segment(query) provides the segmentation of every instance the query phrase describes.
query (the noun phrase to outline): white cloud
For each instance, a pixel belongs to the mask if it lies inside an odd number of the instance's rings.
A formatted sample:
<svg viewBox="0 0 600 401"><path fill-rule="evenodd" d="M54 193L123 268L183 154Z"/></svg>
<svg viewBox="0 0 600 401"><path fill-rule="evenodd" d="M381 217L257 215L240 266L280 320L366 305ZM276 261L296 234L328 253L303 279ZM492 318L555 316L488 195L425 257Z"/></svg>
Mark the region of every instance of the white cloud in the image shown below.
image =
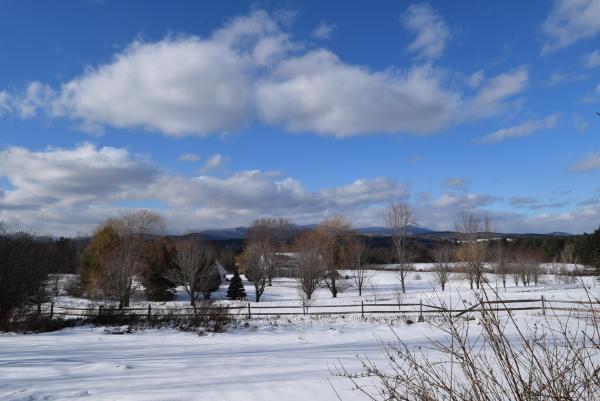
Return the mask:
<svg viewBox="0 0 600 401"><path fill-rule="evenodd" d="M0 91L0 117L4 114L10 113L12 111L11 102L11 95L6 91Z"/></svg>
<svg viewBox="0 0 600 401"><path fill-rule="evenodd" d="M448 188L466 189L466 188L469 184L470 183L468 179L459 177L453 177L446 180L443 185Z"/></svg>
<svg viewBox="0 0 600 401"><path fill-rule="evenodd" d="M325 39L330 39L332 33L335 28L333 25L325 23L326 22L322 22L312 31L311 35L316 38L318 39L327 40Z"/></svg>
<svg viewBox="0 0 600 401"><path fill-rule="evenodd" d="M213 170L223 168L227 159L227 158L220 154L214 154L208 158L201 170L201 172L205 173L210 171Z"/></svg>
<svg viewBox="0 0 600 401"><path fill-rule="evenodd" d="M585 55L582 59L584 66L590 69L593 68L600 67L600 53L599 49Z"/></svg>
<svg viewBox="0 0 600 401"><path fill-rule="evenodd" d="M467 81L468 85L472 88L477 88L481 85L485 78L484 73L482 70L478 70L467 77Z"/></svg>
<svg viewBox="0 0 600 401"><path fill-rule="evenodd" d="M257 217L275 216L287 217L298 223L314 223L331 214L342 213L359 226L382 224L382 210L390 202L411 199L407 186L388 178L357 179L347 185L310 191L300 181L281 172L252 170L237 172L223 178L206 175L191 177L166 173L145 158L131 153L124 149L83 144L71 149L50 148L43 151L33 151L19 147L11 147L0 151L0 174L9 180L10 189L0 190L0 220L15 220L38 231L60 235L71 235L90 232L93 227L105 219L143 206L148 201L166 218L170 232L182 232L188 228L227 227L247 224ZM579 208L567 213L527 215L515 213L486 211L487 207L502 200L492 195L470 193L466 194L448 192L430 202L430 196L420 196L416 205L421 224L427 227L444 230L452 229L460 209L469 209L489 214L500 229L511 232L590 231L600 218L600 204L587 202ZM521 199L520 202L530 210L561 207L557 202L543 204Z"/></svg>
<svg viewBox="0 0 600 401"><path fill-rule="evenodd" d="M268 123L284 125L288 130L295 132L314 132L318 134L342 137L361 134L406 132L413 133L432 133L447 127L456 115L459 104L459 96L442 88L441 75L435 70L427 66L415 67L405 72L373 72L364 67L346 64L334 54L326 50L316 50L299 57L287 59L276 68L271 78L264 80L258 84L256 99L261 118Z"/></svg>
<svg viewBox="0 0 600 401"><path fill-rule="evenodd" d="M193 162L191 163L199 161L201 158L200 156L194 153L184 153L179 156L179 161Z"/></svg>
<svg viewBox="0 0 600 401"><path fill-rule="evenodd" d="M527 136L538 131L551 128L555 126L559 118L559 114L553 114L542 120L530 120L518 125L507 128L504 128L478 138L476 142L483 143L487 143L498 142L506 139Z"/></svg>
<svg viewBox="0 0 600 401"><path fill-rule="evenodd" d="M485 82L478 92L468 103L466 107L465 113L468 118L483 118L495 115L504 112L509 105L507 100L520 93L527 87L529 76L527 69L521 67L516 69L491 78Z"/></svg>
<svg viewBox="0 0 600 401"><path fill-rule="evenodd" d="M486 79L481 71L473 76L470 84L480 90L473 96L467 96L448 79L446 70L426 64L404 69L371 70L366 66L346 63L331 51L324 49L305 50L302 43L292 42L279 20L260 10L231 20L208 37L187 36L169 37L156 42L134 42L105 64L90 68L86 72L55 89L34 81L22 95L16 96L1 92L0 110L30 117L42 111L52 118L64 117L76 122L87 132L100 132L107 126L118 128L141 128L176 137L240 131L255 121L282 126L293 132L305 132L338 137L366 134L392 133L427 134L438 133L457 123L489 117L502 113L512 105L511 98L527 88L528 70L521 68ZM417 40L413 43L415 51L432 57L441 53L443 47L415 23L422 20L445 43L445 23L427 6L410 6L405 17L407 24L415 29Z"/></svg>
<svg viewBox="0 0 600 401"><path fill-rule="evenodd" d="M425 3L419 4L412 4L404 13L401 18L404 27L416 36L415 40L408 46L408 50L414 53L419 57L425 59L435 59L441 56L446 46L446 43L450 35L446 22L435 12L429 4Z"/></svg>
<svg viewBox="0 0 600 401"><path fill-rule="evenodd" d="M302 223L315 222L330 214L338 212L346 213L349 217L364 216L365 210L409 196L405 186L387 178L359 179L347 185L314 191L308 190L296 179L279 172L254 170L237 172L224 178L205 175L190 177L166 173L146 159L119 148L99 147L86 143L71 149L51 148L36 152L20 147L10 147L0 152L0 176L7 178L12 188L0 191L0 220L20 220L24 225L55 234L74 234L78 232L87 232L104 219L148 202L165 206L161 210L173 231L182 231L189 227L230 226L245 224L260 216L285 216Z"/></svg>
<svg viewBox="0 0 600 401"><path fill-rule="evenodd" d="M585 74L564 72L562 71L554 71L551 75L547 82L547 86L555 86L566 83L580 81L585 80L589 78L589 76Z"/></svg>
<svg viewBox="0 0 600 401"><path fill-rule="evenodd" d="M53 114L80 121L87 130L98 129L105 125L121 128L139 127L173 136L199 135L240 130L251 117L251 106L253 75L259 67L272 62L284 52L288 45L287 35L280 32L276 22L265 11L256 11L248 16L235 18L208 38L204 39L195 36L171 37L152 43L136 41L115 57L111 62L88 71L83 75L63 85L59 97L53 104Z"/></svg>
<svg viewBox="0 0 600 401"><path fill-rule="evenodd" d="M577 163L571 166L569 170L576 172L589 172L595 170L600 169L600 154L589 154L583 158Z"/></svg>
<svg viewBox="0 0 600 401"><path fill-rule="evenodd" d="M0 152L0 177L8 178L11 188L0 194L0 220L20 220L24 225L56 234L73 234L78 231L91 229L93 225L116 212L109 210L113 203L130 199L139 199L138 195L158 178L160 171L143 157L132 155L124 149L108 147L99 148L87 143L72 149L49 148L43 151L33 151L20 147L10 147Z"/></svg>
<svg viewBox="0 0 600 401"><path fill-rule="evenodd" d="M542 49L542 53L548 53L563 48L567 47L583 39L591 39L600 33L600 1L596 0L557 0L555 3L549 15L544 22L541 29L548 38Z"/></svg>
<svg viewBox="0 0 600 401"><path fill-rule="evenodd" d="M500 198L490 195L468 194L444 193L434 201L433 206L439 208L446 208L451 207L455 209L472 209L492 204L500 200Z"/></svg>

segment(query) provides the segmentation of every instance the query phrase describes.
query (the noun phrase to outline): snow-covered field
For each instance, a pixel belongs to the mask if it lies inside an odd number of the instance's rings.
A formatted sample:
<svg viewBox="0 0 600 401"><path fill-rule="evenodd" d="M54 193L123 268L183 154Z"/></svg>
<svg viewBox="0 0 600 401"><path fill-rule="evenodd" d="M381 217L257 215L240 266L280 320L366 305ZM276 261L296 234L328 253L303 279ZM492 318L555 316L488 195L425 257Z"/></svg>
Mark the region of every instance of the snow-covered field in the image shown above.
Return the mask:
<svg viewBox="0 0 600 401"><path fill-rule="evenodd" d="M341 362L352 369L358 369L357 355L367 355L378 363L385 364L380 341L393 341L393 334L385 321L338 317L322 317L318 319L291 319L292 324L285 324L280 320L254 320L224 333L200 335L168 329L155 329L120 335L106 334L104 328L80 327L53 333L26 335L0 334L0 400L7 400L172 400L328 400L337 399L333 388L345 400L363 400L347 380L332 376L330 370ZM592 277L587 277L580 283L565 283L552 276L544 276L538 286L517 287L509 280L509 287L499 293L506 298L529 298L543 295L547 299L585 299L584 285L595 296L600 295L600 287ZM471 302L475 297L465 281L458 280L450 282L450 289L442 293L432 287L432 274L427 272L409 273L404 303L423 298L455 303ZM398 298L399 282L394 271L373 272L371 284L363 294L363 300L380 302ZM408 325L396 320L394 327L398 335L412 347L427 344L427 338L444 339L443 334L427 322ZM279 279L265 291L262 304L301 303L294 279ZM333 301L325 288L318 291L314 304L357 303L361 300L355 288L350 288ZM526 326L541 318L539 312L520 312L516 318ZM64 297L59 301L82 305L87 301ZM248 295L253 298L253 288L245 282ZM496 277L488 276L490 285L496 287ZM224 285L215 297L222 298L226 289ZM186 303L182 295L177 302Z"/></svg>

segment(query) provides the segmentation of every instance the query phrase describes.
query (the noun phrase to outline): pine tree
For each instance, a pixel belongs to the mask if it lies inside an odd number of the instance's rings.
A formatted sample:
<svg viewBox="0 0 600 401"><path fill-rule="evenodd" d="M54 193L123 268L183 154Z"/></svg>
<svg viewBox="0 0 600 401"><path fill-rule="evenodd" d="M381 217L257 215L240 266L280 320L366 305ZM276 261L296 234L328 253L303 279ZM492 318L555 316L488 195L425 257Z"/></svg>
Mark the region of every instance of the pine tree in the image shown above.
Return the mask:
<svg viewBox="0 0 600 401"><path fill-rule="evenodd" d="M229 287L227 293L227 297L232 300L238 300L245 299L247 295L246 294L245 289L238 271L236 271L232 279L231 279Z"/></svg>

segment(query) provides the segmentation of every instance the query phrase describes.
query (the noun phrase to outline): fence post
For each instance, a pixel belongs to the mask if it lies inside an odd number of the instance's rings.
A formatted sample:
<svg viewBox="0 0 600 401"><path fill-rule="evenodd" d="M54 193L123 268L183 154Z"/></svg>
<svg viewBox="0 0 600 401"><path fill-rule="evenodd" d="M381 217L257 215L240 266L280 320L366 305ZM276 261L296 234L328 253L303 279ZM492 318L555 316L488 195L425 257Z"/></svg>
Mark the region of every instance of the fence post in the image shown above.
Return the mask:
<svg viewBox="0 0 600 401"><path fill-rule="evenodd" d="M364 317L364 303L362 299L361 301L361 317L365 318Z"/></svg>
<svg viewBox="0 0 600 401"><path fill-rule="evenodd" d="M251 319L251 305L252 304L248 303L248 319Z"/></svg>
<svg viewBox="0 0 600 401"><path fill-rule="evenodd" d="M541 296L542 312L544 316L546 314L546 310L545 305L544 297L542 294Z"/></svg>
<svg viewBox="0 0 600 401"><path fill-rule="evenodd" d="M420 299L420 305L419 316L418 321L420 322L424 322L423 313L423 308L422 299Z"/></svg>
<svg viewBox="0 0 600 401"><path fill-rule="evenodd" d="M148 321L151 317L151 304L148 305L147 316Z"/></svg>
<svg viewBox="0 0 600 401"><path fill-rule="evenodd" d="M303 301L302 305L303 311L303 315L306 315L305 303Z"/></svg>
<svg viewBox="0 0 600 401"><path fill-rule="evenodd" d="M53 316L54 302L51 302L50 315L50 320L52 320Z"/></svg>
<svg viewBox="0 0 600 401"><path fill-rule="evenodd" d="M100 305L98 309L98 317L102 316L101 315L101 310L102 312L103 305Z"/></svg>

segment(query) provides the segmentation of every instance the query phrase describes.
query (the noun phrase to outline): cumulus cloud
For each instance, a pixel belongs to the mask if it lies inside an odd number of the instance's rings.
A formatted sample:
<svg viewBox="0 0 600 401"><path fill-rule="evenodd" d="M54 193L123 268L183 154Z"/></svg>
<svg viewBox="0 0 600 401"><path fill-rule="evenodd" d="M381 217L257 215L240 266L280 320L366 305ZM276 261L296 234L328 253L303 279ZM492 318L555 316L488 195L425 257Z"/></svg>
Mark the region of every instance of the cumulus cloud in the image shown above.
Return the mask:
<svg viewBox="0 0 600 401"><path fill-rule="evenodd" d="M325 23L326 22L322 22L312 31L311 35L315 38L325 40L330 38L332 33L335 28L333 25Z"/></svg>
<svg viewBox="0 0 600 401"><path fill-rule="evenodd" d="M441 56L446 46L446 43L450 35L446 22L437 14L429 4L425 3L413 4L402 14L401 20L404 27L409 31L416 36L413 42L409 44L408 50L416 54L418 58L427 59L435 59Z"/></svg>
<svg viewBox="0 0 600 401"><path fill-rule="evenodd" d="M291 132L305 132L338 137L365 134L393 133L426 134L438 133L457 123L494 116L505 111L511 103L511 98L527 88L528 70L520 68L486 79L482 72L473 77L471 85L476 84L478 91L470 96L450 82L447 71L427 63L401 69L392 67L375 71L365 66L346 62L328 49L309 49L302 43L292 41L282 20L258 9L248 15L234 18L208 36L170 36L155 42L135 41L117 54L108 62L94 67L54 89L35 81L21 94L0 93L0 113L11 112L27 119L41 112L52 118L66 118L76 122L85 131L98 133L108 126L118 128L138 128L177 137L240 131L257 121L280 126ZM403 23L417 35L410 48L423 57L434 58L441 54L448 36L444 21L426 5L412 5L406 12Z"/></svg>
<svg viewBox="0 0 600 401"><path fill-rule="evenodd" d="M542 49L542 53L548 53L563 48L567 47L583 39L591 39L600 33L600 2L596 0L557 0L550 13L542 25L542 29L547 39Z"/></svg>
<svg viewBox="0 0 600 401"><path fill-rule="evenodd" d="M227 159L227 158L220 154L214 154L208 158L201 170L201 172L208 172L212 170L223 168Z"/></svg>
<svg viewBox="0 0 600 401"><path fill-rule="evenodd" d="M553 128L556 124L560 114L553 114L541 120L530 120L518 125L507 128L504 128L483 136L477 139L477 142L482 143L490 143L497 142L512 138L516 138L530 135L541 130Z"/></svg>
<svg viewBox="0 0 600 401"><path fill-rule="evenodd" d="M173 136L199 135L240 130L250 120L253 76L258 68L272 62L283 53L289 44L288 36L280 31L276 21L263 11L256 11L249 15L235 18L206 39L195 36L169 37L154 43L135 41L110 62L88 71L84 74L62 85L59 96L53 103L53 115L67 117L80 122L83 128L94 131L108 125L119 128L141 127Z"/></svg>
<svg viewBox="0 0 600 401"><path fill-rule="evenodd" d="M600 169L600 154L594 153L596 154L589 154L583 158L577 163L571 166L570 170L574 172L589 172L595 170Z"/></svg>
<svg viewBox="0 0 600 401"><path fill-rule="evenodd" d="M260 216L284 216L303 223L315 222L332 213L345 213L351 218L356 216L364 220L368 211L394 200L407 198L409 194L406 186L387 178L358 179L346 185L314 191L309 190L299 181L280 172L253 170L236 172L222 179L205 174L191 177L166 173L145 158L120 148L100 147L85 143L71 149L48 148L42 151L33 151L19 147L10 147L0 152L0 177L8 180L11 188L0 191L0 220L18 219L24 224L56 234L73 234L87 231L107 217L130 210L132 205L159 204L173 231L182 231L188 227L229 226L245 224Z"/></svg>
<svg viewBox="0 0 600 401"><path fill-rule="evenodd" d="M283 125L292 132L314 132L318 134L342 137L361 134L406 132L413 133L432 133L447 127L455 118L459 105L459 96L443 88L441 74L431 67L419 66L404 72L400 71L373 72L365 67L346 64L330 51L321 49L310 52L302 56L285 60L277 67L271 76L258 84L256 98L258 109L262 119L271 124Z"/></svg>
<svg viewBox="0 0 600 401"><path fill-rule="evenodd" d="M34 151L20 147L10 147L0 151L0 178L7 179L10 185L0 191L0 220L16 220L39 231L60 235L70 235L89 232L94 226L105 219L151 203L165 217L171 232L181 232L188 228L217 227L228 227L247 224L257 217L275 216L287 217L298 223L314 223L333 213L343 213L356 224L364 226L382 224L383 208L392 201L410 201L411 195L407 186L385 177L355 180L345 185L317 190L309 190L297 179L281 172L253 170L239 171L225 177L217 177L206 174L189 177L165 172L146 158L129 152L123 148L99 147L85 143L70 149L51 148L41 151ZM487 194L447 192L436 198L418 195L416 205L421 225L436 229L447 230L452 228L460 210L467 209L489 214L500 229L512 232L589 231L600 218L600 205L592 202L580 203L580 207L568 213L541 213L534 215L486 210L503 199ZM535 199L512 198L508 201L514 206L521 205L531 210L541 209ZM544 208L561 207L547 203Z"/></svg>

